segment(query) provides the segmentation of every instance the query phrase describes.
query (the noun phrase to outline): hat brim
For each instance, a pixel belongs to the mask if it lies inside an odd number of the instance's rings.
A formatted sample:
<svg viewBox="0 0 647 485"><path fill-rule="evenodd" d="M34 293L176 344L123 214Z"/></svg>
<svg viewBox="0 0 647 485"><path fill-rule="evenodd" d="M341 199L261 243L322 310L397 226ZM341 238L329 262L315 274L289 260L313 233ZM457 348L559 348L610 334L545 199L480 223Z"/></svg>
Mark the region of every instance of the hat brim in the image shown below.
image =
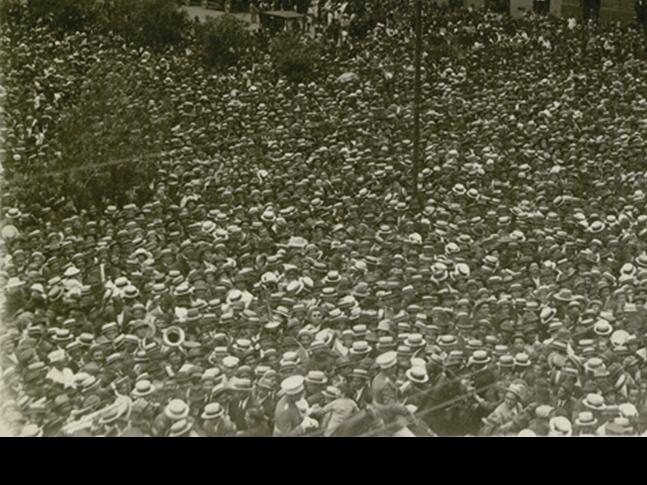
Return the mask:
<svg viewBox="0 0 647 485"><path fill-rule="evenodd" d="M305 388L303 387L305 386L300 386L299 388L288 391L282 391L285 395L294 396L299 394L303 392Z"/></svg>
<svg viewBox="0 0 647 485"><path fill-rule="evenodd" d="M318 381L310 379L307 376L305 379L304 377L304 382L316 385L324 385L328 383L328 380L322 381Z"/></svg>
<svg viewBox="0 0 647 485"><path fill-rule="evenodd" d="M605 410L605 406L599 407L595 407L593 406L585 400L582 403L586 408L592 411L601 412Z"/></svg>
<svg viewBox="0 0 647 485"><path fill-rule="evenodd" d="M610 335L611 335L612 331L605 332L601 332L597 331L594 329L594 332L597 336L606 337Z"/></svg>
<svg viewBox="0 0 647 485"><path fill-rule="evenodd" d="M173 420L179 420L187 418L189 414L189 411L188 406L185 411L179 415L175 415L171 413L166 410L164 412L165 416Z"/></svg>
<svg viewBox="0 0 647 485"><path fill-rule="evenodd" d="M132 394L134 397L141 398L147 397L151 395L155 392L155 389L151 389L147 392L143 393L136 391L136 390L132 392Z"/></svg>
<svg viewBox="0 0 647 485"><path fill-rule="evenodd" d="M595 426L597 427L599 423L598 422L597 420L594 420L590 422L583 422L578 419L577 418L574 422L575 425L581 427L591 427Z"/></svg>
<svg viewBox="0 0 647 485"><path fill-rule="evenodd" d="M351 349L349 350L349 354L352 355L368 355L371 351L372 349L369 348L369 349L362 351L358 351Z"/></svg>
<svg viewBox="0 0 647 485"><path fill-rule="evenodd" d="M417 378L411 375L412 374L408 371L404 373L406 374L407 379L416 384L423 384L427 383L429 380L429 378L427 374L423 379Z"/></svg>
<svg viewBox="0 0 647 485"><path fill-rule="evenodd" d="M397 360L395 360L387 364L379 364L379 368L383 370L391 369L397 365Z"/></svg>
<svg viewBox="0 0 647 485"><path fill-rule="evenodd" d="M220 418L224 415L224 411L222 411L219 413L214 415L210 415L206 413L202 413L200 417L204 420L211 420Z"/></svg>

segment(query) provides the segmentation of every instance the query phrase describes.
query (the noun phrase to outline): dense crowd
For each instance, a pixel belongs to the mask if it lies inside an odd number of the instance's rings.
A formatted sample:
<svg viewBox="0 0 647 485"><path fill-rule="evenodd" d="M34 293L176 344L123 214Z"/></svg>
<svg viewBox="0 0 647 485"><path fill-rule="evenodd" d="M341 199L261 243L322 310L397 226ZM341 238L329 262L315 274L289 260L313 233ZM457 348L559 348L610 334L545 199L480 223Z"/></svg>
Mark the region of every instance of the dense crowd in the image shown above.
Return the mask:
<svg viewBox="0 0 647 485"><path fill-rule="evenodd" d="M182 436L641 435L647 428L647 220L644 172L647 126L647 81L640 34L634 27L585 25L569 20L532 16L524 19L462 10L442 11L426 20L423 74L421 206L411 197L412 31L407 25L377 26L366 38L324 51L326 70L316 82L291 86L264 63L211 76L181 52L151 54L79 32L55 40L47 32L5 31L3 69L6 97L7 183L2 194L4 222L1 266L5 303L1 349L2 416L20 436ZM74 204L88 177L86 170L57 176L81 180L75 191L54 202L50 197L57 181L49 172L60 100L85 77L136 65L143 94L133 100L150 118L172 116L174 137L145 161L156 174L152 186L117 196L84 207Z"/></svg>

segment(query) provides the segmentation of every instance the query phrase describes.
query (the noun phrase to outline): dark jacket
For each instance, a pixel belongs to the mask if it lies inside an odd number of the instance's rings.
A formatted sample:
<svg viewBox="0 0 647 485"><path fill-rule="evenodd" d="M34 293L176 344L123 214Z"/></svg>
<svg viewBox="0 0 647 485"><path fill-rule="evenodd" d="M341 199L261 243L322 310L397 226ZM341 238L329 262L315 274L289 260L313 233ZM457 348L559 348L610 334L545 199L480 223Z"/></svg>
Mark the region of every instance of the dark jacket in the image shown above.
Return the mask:
<svg viewBox="0 0 647 485"><path fill-rule="evenodd" d="M269 425L266 421L261 421L257 422L246 430L239 433L238 436L243 437L272 437L272 430Z"/></svg>
<svg viewBox="0 0 647 485"><path fill-rule="evenodd" d="M643 23L647 22L647 0L635 0L634 7L635 5L636 16L639 23Z"/></svg>
<svg viewBox="0 0 647 485"><path fill-rule="evenodd" d="M228 413L231 420L235 425L238 431L246 431L248 426L245 417L247 409L258 407L258 405L253 396L251 395L242 399L238 398L232 400L229 404L229 408Z"/></svg>

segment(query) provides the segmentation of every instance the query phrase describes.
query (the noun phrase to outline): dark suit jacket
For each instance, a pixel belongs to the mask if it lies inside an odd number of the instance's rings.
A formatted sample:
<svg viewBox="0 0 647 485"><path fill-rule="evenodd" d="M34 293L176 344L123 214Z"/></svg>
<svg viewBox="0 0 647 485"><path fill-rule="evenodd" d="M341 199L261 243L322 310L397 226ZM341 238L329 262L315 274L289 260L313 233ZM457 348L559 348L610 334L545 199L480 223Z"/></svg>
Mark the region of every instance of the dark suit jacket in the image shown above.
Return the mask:
<svg viewBox="0 0 647 485"><path fill-rule="evenodd" d="M640 23L645 22L647 22L647 0L635 0L634 4L636 13L637 19Z"/></svg>
<svg viewBox="0 0 647 485"><path fill-rule="evenodd" d="M559 411L563 411L565 416L570 420L573 420L579 412L581 410L577 404L577 401L572 397L564 400L564 402L560 402L556 397L552 399L552 404L555 408L555 412Z"/></svg>
<svg viewBox="0 0 647 485"><path fill-rule="evenodd" d="M357 405L361 409L365 409L367 405L372 402L372 397L371 390L368 384L361 388L358 392L354 393L351 397L353 398Z"/></svg>
<svg viewBox="0 0 647 485"><path fill-rule="evenodd" d="M264 422L258 423L237 435L243 437L272 437L272 430L267 422L263 421Z"/></svg>
<svg viewBox="0 0 647 485"><path fill-rule="evenodd" d="M242 399L238 398L232 399L229 404L228 414L231 420L235 425L238 431L242 431L247 430L248 427L245 418L246 411L251 408L258 407L257 403L253 396L249 395Z"/></svg>

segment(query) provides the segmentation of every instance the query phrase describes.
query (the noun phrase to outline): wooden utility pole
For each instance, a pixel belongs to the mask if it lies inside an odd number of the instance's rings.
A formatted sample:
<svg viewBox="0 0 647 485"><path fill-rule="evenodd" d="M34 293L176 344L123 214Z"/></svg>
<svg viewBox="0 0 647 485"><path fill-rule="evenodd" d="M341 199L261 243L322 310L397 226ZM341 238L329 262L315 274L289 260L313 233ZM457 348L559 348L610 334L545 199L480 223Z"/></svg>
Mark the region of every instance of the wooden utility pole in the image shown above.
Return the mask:
<svg viewBox="0 0 647 485"><path fill-rule="evenodd" d="M413 114L414 118L413 135L413 184L412 191L414 207L418 208L420 201L418 190L418 183L420 167L420 120L421 86L421 61L422 39L422 22L421 18L422 0L415 0L415 52L414 67L415 71L414 86L414 99Z"/></svg>

